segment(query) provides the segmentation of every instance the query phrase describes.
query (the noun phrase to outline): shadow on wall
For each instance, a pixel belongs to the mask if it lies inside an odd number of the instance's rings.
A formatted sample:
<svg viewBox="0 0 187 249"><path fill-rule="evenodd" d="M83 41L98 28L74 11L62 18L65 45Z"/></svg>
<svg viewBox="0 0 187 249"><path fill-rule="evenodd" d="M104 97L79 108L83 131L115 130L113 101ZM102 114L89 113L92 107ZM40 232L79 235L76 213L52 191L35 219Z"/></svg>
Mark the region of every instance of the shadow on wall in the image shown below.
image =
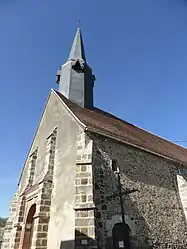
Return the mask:
<svg viewBox="0 0 187 249"><path fill-rule="evenodd" d="M76 230L75 234L76 236L75 241L73 240L61 241L60 248L61 249L70 249L79 248L84 249L85 247L85 249L89 248L91 249L92 247L95 248L97 244L95 239L89 237L83 233L80 232Z"/></svg>
<svg viewBox="0 0 187 249"><path fill-rule="evenodd" d="M118 187L117 178L110 164L110 159L116 159L121 172L121 183L124 190L131 190L136 189L140 191L123 196L123 204L127 223L131 229L133 249L169 248L170 245L174 248L187 248L184 242L184 237L180 239L181 232L178 223L176 228L171 224L174 219L172 218L174 213L170 210L178 210L179 215L181 214L180 207L178 203L178 196L173 194L176 190L176 178L174 170L170 166L167 161L140 151L132 150L131 148L123 147L119 145L119 149L113 148L113 145L109 146L105 140L101 141L95 143L94 154L94 170L93 174L94 178L94 200L96 207L97 218L96 222L97 232L100 232L106 243L106 248L111 249L111 231L114 224L118 222L121 215L121 211L119 198L116 196L111 200L106 197L118 192ZM183 216L179 217L182 221ZM173 235L176 230L176 236Z"/></svg>
<svg viewBox="0 0 187 249"><path fill-rule="evenodd" d="M119 197L106 198L112 194L118 193L118 183L117 178L113 170L109 167L108 163L102 155L98 153L97 157L95 160L96 166L93 173L95 180L94 196L96 208L97 220L96 218L97 236L98 238L100 233L105 241L105 249L113 249L112 236L112 229L115 224L121 222L121 209ZM154 248L153 246L154 242L151 239L151 232L147 223L143 216L140 212L137 207L137 203L131 199L132 195L137 195L137 193L133 193L129 195L123 196L124 210L125 212L126 222L130 228L131 232L131 249L139 248L140 249L149 249ZM126 190L126 186L124 184L124 190Z"/></svg>

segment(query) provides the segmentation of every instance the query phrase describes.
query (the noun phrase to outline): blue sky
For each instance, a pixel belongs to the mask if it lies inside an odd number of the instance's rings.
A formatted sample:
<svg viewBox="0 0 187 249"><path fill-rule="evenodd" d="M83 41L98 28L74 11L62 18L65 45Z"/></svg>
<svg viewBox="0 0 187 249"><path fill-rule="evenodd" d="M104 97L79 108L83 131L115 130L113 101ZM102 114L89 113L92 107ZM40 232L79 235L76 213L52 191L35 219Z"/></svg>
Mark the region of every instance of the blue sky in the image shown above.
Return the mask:
<svg viewBox="0 0 187 249"><path fill-rule="evenodd" d="M86 52L88 61L96 76L95 91L95 105L119 116L124 119L172 141L187 141L187 117L186 113L187 99L187 2L183 0L139 0L103 1L70 0L66 1L58 0L0 0L0 83L1 87L0 94L0 111L1 115L0 124L1 136L0 165L0 193L1 199L0 216L7 216L9 203L16 189L17 182L47 97L51 87L56 89L55 78L56 71L67 58L76 29L77 18L80 17ZM187 142L179 144L186 146Z"/></svg>

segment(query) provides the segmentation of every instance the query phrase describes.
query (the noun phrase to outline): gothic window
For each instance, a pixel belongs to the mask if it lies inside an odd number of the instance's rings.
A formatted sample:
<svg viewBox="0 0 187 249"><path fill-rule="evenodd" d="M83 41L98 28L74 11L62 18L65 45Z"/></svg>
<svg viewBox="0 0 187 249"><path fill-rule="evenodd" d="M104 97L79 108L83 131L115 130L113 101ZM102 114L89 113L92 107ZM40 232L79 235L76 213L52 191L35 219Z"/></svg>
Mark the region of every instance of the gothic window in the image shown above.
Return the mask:
<svg viewBox="0 0 187 249"><path fill-rule="evenodd" d="M117 162L118 161L113 159L112 162L112 169L114 172L118 171Z"/></svg>

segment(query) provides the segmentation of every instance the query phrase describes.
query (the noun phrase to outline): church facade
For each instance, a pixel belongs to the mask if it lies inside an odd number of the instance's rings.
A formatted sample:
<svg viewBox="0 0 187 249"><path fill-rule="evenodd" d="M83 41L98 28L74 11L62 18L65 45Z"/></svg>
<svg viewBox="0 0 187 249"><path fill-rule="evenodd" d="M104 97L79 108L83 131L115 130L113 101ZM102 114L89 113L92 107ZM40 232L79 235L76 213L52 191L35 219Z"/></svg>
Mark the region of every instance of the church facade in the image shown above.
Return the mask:
<svg viewBox="0 0 187 249"><path fill-rule="evenodd" d="M57 73L58 91L51 90L23 169L21 175L17 190L11 203L9 217L6 225L1 249L101 249L124 248L139 249L166 248L187 249L187 184L186 180L187 166L187 150L166 140L141 129L93 106L93 92L95 77L87 64L80 27L78 28L68 60Z"/></svg>

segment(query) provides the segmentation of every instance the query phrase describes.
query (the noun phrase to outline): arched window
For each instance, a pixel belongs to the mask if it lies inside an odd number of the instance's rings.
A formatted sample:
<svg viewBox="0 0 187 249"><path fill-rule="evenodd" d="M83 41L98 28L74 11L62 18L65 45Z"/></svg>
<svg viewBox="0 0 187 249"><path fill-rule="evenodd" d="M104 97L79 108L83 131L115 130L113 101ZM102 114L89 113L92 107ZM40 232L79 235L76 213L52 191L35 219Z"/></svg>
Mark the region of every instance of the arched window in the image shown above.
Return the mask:
<svg viewBox="0 0 187 249"><path fill-rule="evenodd" d="M34 215L36 211L36 204L33 204L30 209L28 213L25 226L24 237L23 242L22 249L30 249L32 244L33 231L34 225Z"/></svg>

